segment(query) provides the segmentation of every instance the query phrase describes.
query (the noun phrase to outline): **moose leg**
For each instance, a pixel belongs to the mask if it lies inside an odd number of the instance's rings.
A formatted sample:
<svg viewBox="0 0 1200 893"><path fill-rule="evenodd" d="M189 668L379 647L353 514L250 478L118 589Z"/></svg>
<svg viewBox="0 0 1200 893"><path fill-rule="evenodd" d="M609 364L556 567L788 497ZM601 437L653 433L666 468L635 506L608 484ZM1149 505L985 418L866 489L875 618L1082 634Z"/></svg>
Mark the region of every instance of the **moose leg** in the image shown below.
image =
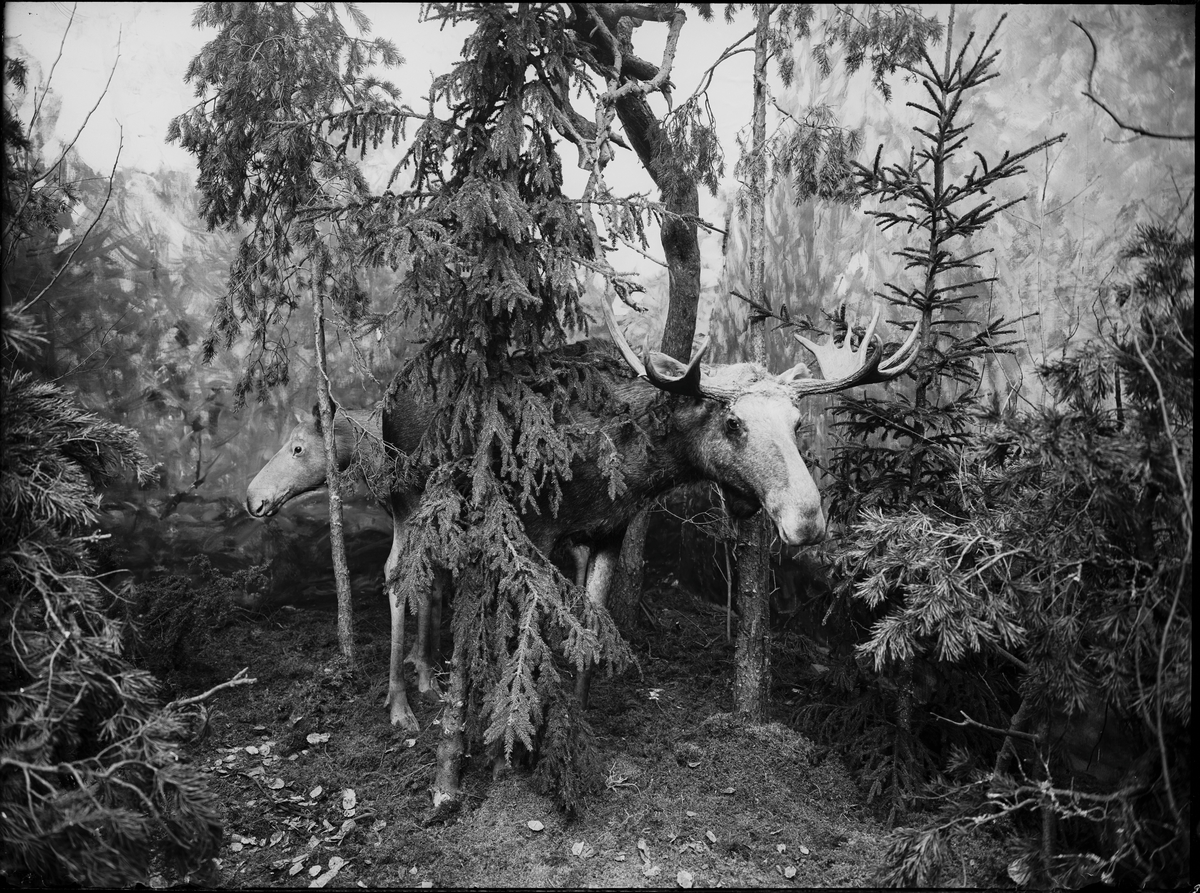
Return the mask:
<svg viewBox="0 0 1200 893"><path fill-rule="evenodd" d="M416 641L406 660L413 665L418 677L418 689L423 700L436 701L441 698L435 676L437 661L437 640L440 635L440 621L442 601L444 596L446 575L444 571L435 571L431 589L419 610L418 621L418 631Z"/></svg>
<svg viewBox="0 0 1200 893"><path fill-rule="evenodd" d="M604 608L620 548L620 541L614 546L599 548L593 553L586 580L587 598L592 605L598 608ZM594 665L587 665L576 677L576 694L581 706L586 709L588 700L591 678L594 671Z"/></svg>
<svg viewBox="0 0 1200 893"><path fill-rule="evenodd" d="M425 638L422 632L426 623L423 618L427 617L427 609L425 603L420 603L417 608L418 628L417 635L412 642L407 654L404 658L404 662L415 669L419 666L421 651Z"/></svg>
<svg viewBox="0 0 1200 893"><path fill-rule="evenodd" d="M573 545L570 550L576 566L576 585L582 588L586 585L586 579L589 559L591 550L589 546L584 544Z"/></svg>
<svg viewBox="0 0 1200 893"><path fill-rule="evenodd" d="M419 732L419 725L408 703L403 676L403 658L405 631L405 611L400 602L400 566L402 521L396 519L401 514L393 507L393 544L385 566L385 593L388 597L391 616L391 647L389 665L389 685L385 704L390 710L391 725L412 733Z"/></svg>

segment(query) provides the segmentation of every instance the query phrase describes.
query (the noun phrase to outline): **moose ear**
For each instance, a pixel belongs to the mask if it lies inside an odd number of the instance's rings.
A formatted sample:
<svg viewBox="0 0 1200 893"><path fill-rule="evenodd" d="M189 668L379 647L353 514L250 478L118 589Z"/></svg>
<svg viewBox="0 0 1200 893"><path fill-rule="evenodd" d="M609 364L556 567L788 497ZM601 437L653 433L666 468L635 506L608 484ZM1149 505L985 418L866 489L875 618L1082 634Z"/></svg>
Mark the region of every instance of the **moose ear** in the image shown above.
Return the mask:
<svg viewBox="0 0 1200 893"><path fill-rule="evenodd" d="M811 374L809 368L806 363L802 362L795 366L777 375L776 380L781 384L788 384L794 380L811 378Z"/></svg>

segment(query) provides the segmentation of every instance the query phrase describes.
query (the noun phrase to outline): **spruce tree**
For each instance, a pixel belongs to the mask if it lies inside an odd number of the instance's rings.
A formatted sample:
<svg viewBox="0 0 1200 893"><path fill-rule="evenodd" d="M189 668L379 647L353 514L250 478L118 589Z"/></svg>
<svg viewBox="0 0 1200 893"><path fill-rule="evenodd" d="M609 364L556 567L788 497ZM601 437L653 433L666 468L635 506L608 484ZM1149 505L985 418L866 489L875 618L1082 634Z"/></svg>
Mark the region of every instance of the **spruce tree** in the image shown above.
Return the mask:
<svg viewBox="0 0 1200 893"><path fill-rule="evenodd" d="M924 89L925 101L908 104L927 121L912 128L923 140L904 161L885 163L878 151L872 165L855 167L863 196L878 198L879 207L867 211L884 231L898 226L920 236L897 252L916 283L888 282L881 296L896 307L917 312L899 315L900 326L920 326L922 345L913 396L897 392L884 397L845 398L832 410L843 439L828 462L832 521L847 526L849 536L838 543L833 558L839 569L839 592L861 601L873 612L887 611L860 650L874 661L876 670L899 668L889 709L895 716L895 733L889 745L875 749L868 771L874 795L885 782L891 787L893 817L903 815L930 758L918 735L923 720L914 716L914 659L919 655L955 660L980 649L979 634L959 594L912 556L901 557L889 539L888 517L949 510L944 483L957 468L960 454L975 423L977 386L984 359L1013 348L1011 324L1000 318L978 323L965 312L993 279L979 274L981 251L972 250L970 240L998 214L1023 200L1023 195L1004 202L993 196L997 185L1024 172L1025 159L1064 138L1064 134L992 162L975 150L969 166L964 161L970 125L962 120L970 94L999 75L993 68L1000 51L992 49L1003 15L979 48L972 51L973 33L954 54L952 19L941 64L923 50L921 62L909 68ZM843 317L833 321L851 339Z"/></svg>
<svg viewBox="0 0 1200 893"><path fill-rule="evenodd" d="M453 653L434 798L440 811L456 807L466 742L478 736L492 757L510 758L519 744L532 752L541 741L543 765L557 770L550 786L569 809L594 781L587 758L587 725L573 699L562 697L560 671L546 637L548 627L559 627L564 657L578 668L603 661L619 669L628 652L605 610L596 610L527 538L520 513L558 510L559 481L570 477L571 461L587 456L592 437L587 424L571 423L571 406L597 407L606 394L593 357L562 352L571 331L584 326L577 262L594 257L593 237L573 198L564 195L553 113L555 98L587 86L577 47L554 8L514 15L504 7L483 5L459 13L475 26L459 64L431 86L431 96L450 105L449 121L429 121L419 129L406 160L414 170L410 194L421 199L412 223L379 231L377 251L388 257L404 256L406 309L430 327L430 340L395 386L419 388L437 409L415 464L431 469L421 506L406 528L414 564L405 578L404 598L410 599L430 585L439 566L454 575ZM610 458L614 487L619 486L619 469ZM380 202L381 213L405 200Z"/></svg>
<svg viewBox="0 0 1200 893"><path fill-rule="evenodd" d="M916 802L937 814L896 831L881 881L900 884L936 885L960 837L997 822L1019 829L1029 843L1006 867L1016 883L1073 886L1093 880L1172 886L1184 878L1189 804L1178 794L1190 777L1189 742L1191 514L1194 235L1175 221L1141 228L1129 244L1126 280L1096 297L1101 340L1040 369L1054 402L1040 411L981 405L973 393L983 355L1010 347L1002 320L981 324L944 315L989 282L972 271L979 254L946 241L978 230L1006 205L979 196L959 211L956 202L1019 172L1030 150L990 163L980 152L969 174L955 180L945 164L966 141L965 128L955 122L965 91L990 80L995 30L967 63L970 38L956 57L918 69L931 102L917 106L936 123L920 130L928 142L908 163L859 169L862 184L882 198L906 200L908 209L875 211L882 225L924 230L928 240L900 254L919 277L915 289L889 283L891 300L922 310L927 349L914 396L842 401L840 422L856 435L834 455L835 505L848 529L838 548L842 592L870 613L843 608L854 622L874 622L856 651L877 673L870 688L820 717L826 727L854 735L874 795L891 786L895 816ZM1073 752L1086 743L1091 756L1081 761ZM887 723L866 719L882 707Z"/></svg>
<svg viewBox="0 0 1200 893"><path fill-rule="evenodd" d="M455 804L465 719L507 758L519 743L532 750L547 715L584 734L587 726L552 707L560 678L542 628L546 620L566 627L565 657L578 668L605 658L619 665L626 654L606 612L571 613L577 593L527 540L519 516L543 499L542 510L557 510L557 485L588 439L584 427L559 424L568 405L595 406L603 396L592 364L559 351L586 322L580 303L580 268L612 274L575 200L563 194L558 136L574 141L597 172L610 136L569 107L572 95L594 95L593 69L612 79L610 110L633 116L639 152L673 190L665 210L641 198L622 202L600 187L594 198L614 212L604 237L641 239L650 214L660 215L677 263L695 244L695 220L671 209L689 195L660 143L643 94L666 83L667 73L617 89L626 65L645 73L648 63L620 50L629 31L596 33L593 9L510 9L493 5L432 7L427 15L464 21L475 27L459 64L430 87L431 106L445 100L449 117L425 116L392 179L411 175L410 187L371 195L344 150L374 148L385 135L397 139L408 116L388 85L355 76L372 56L389 59L390 46L346 39L330 5L306 6L203 6L200 19L223 28L190 69L205 101L176 121L172 133L200 156L210 222L230 224L239 216L261 222L231 274L231 299L216 320L212 344L234 336L246 321L259 348L267 348L296 298L290 283L301 283L290 254L298 246L315 258L314 286L325 287L349 316L366 308L353 271L385 264L403 276L396 303L369 319L386 327L397 316L426 331L429 339L396 383L436 410L422 450L402 463L429 475L422 513L409 523L415 566L403 599L423 598L435 566L456 572L455 648L445 729L450 731L437 787L439 803ZM256 362L241 394L285 380L285 348ZM317 201L312 164L341 190ZM654 9L636 11L670 23L676 37L684 14ZM578 738L546 730L545 738L576 754ZM560 361L547 366L538 359L549 352ZM550 762L573 772L571 759ZM564 782L563 793L583 789Z"/></svg>
<svg viewBox="0 0 1200 893"><path fill-rule="evenodd" d="M1009 877L1020 884L1076 887L1096 880L1123 886L1178 887L1187 880L1190 824L1191 522L1194 367L1194 230L1180 216L1139 226L1126 242L1119 281L1097 293L1095 310L1104 325L1099 338L1038 369L1054 401L1022 413L986 413L945 490L959 496L948 512L914 511L880 518L872 527L893 539L886 558L873 564L875 573L898 579L897 565L909 562L959 598L960 613L938 628L938 646L954 664L955 685L988 695L947 705L945 712L959 732L953 757L930 787L937 813L895 833L885 875L892 883L930 884L950 861L956 841L994 823L1013 828L1024 841L1007 866Z"/></svg>
<svg viewBox="0 0 1200 893"><path fill-rule="evenodd" d="M152 860L163 856L179 867L193 870L216 854L222 833L218 806L199 773L180 758L180 746L189 733L189 709L177 703L163 707L159 682L131 664L122 653L123 627L108 613L117 597L97 572L96 548L106 537L97 531L101 488L131 472L144 484L154 473L134 431L87 412L70 392L27 371L45 340L31 313L50 287L32 295L14 288L9 261L35 245L54 245L60 230L59 215L73 197L59 162L47 165L31 140L33 125L19 120L6 95L3 110L3 342L0 346L0 407L3 413L0 471L0 587L6 646L0 656L4 722L0 752L0 875L18 885L126 886L146 882ZM5 80L23 92L25 69L19 58L5 61Z"/></svg>

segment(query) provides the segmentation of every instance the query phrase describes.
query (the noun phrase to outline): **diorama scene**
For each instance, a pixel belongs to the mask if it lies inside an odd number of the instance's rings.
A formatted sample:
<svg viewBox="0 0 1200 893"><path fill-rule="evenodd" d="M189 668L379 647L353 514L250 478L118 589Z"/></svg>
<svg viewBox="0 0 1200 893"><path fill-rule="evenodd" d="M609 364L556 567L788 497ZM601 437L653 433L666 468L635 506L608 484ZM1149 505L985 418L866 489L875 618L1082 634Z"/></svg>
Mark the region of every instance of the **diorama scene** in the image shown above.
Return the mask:
<svg viewBox="0 0 1200 893"><path fill-rule="evenodd" d="M1193 6L151 3L16 3L4 5L0 562L5 644L0 661L0 880L12 887L664 887L1185 889L1194 885L1191 755L1196 10Z"/></svg>

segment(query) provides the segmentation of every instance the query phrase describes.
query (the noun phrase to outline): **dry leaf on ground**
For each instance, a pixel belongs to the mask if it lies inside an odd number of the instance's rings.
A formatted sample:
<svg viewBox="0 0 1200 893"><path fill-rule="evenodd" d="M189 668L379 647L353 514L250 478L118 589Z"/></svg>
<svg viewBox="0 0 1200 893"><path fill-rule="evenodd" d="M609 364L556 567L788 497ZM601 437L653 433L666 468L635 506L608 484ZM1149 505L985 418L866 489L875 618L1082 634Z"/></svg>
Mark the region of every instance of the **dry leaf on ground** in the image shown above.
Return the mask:
<svg viewBox="0 0 1200 893"><path fill-rule="evenodd" d="M329 862L328 868L309 884L309 888L319 888L323 887L338 874L342 867L346 864L345 860L338 856L332 856Z"/></svg>

